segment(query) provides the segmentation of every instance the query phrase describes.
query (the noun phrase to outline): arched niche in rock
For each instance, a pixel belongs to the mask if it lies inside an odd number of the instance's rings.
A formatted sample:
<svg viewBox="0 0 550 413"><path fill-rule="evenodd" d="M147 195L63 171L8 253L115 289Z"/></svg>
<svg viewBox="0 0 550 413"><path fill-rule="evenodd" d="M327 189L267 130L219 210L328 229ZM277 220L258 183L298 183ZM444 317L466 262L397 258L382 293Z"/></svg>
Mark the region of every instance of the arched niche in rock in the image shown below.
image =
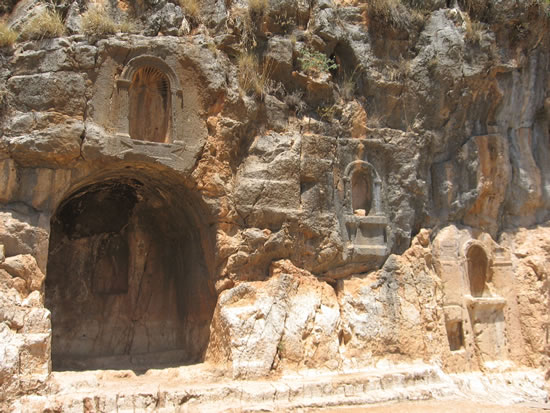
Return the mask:
<svg viewBox="0 0 550 413"><path fill-rule="evenodd" d="M484 248L479 243L473 243L466 249L466 256L467 270L470 293L472 297L481 297L485 295L490 295L487 283L489 280L489 262L488 255Z"/></svg>
<svg viewBox="0 0 550 413"><path fill-rule="evenodd" d="M174 180L166 179L159 181L159 171L132 175L113 172L92 179L70 191L61 202L52 216L45 293L46 307L51 311L52 327L52 361L54 370L75 369L120 368L142 369L177 365L201 361L208 344L209 328L216 300L208 264L212 259L212 248L208 236L209 226L197 199Z"/></svg>
<svg viewBox="0 0 550 413"><path fill-rule="evenodd" d="M346 197L348 201L346 207L350 213L358 215L378 215L382 214L381 207L381 181L375 169L370 163L363 161L354 161L347 166L345 171L346 193Z"/></svg>
<svg viewBox="0 0 550 413"><path fill-rule="evenodd" d="M363 169L358 169L353 172L351 178L351 195L352 209L356 214L360 210L364 215L368 215L371 209L373 200L373 191L372 178L369 173Z"/></svg>
<svg viewBox="0 0 550 413"><path fill-rule="evenodd" d="M172 68L158 57L143 55L132 59L125 67L116 83L118 99L118 117L117 134L123 136L138 140L162 143L170 143L181 139L177 125L179 125L183 104L183 94L179 80Z"/></svg>
<svg viewBox="0 0 550 413"><path fill-rule="evenodd" d="M369 260L377 266L387 254L387 236L386 231L387 219L382 210L381 193L381 181L374 167L366 161L359 160L350 163L346 168L344 174L345 189L344 212L343 216L348 244L349 255L353 260L365 262Z"/></svg>

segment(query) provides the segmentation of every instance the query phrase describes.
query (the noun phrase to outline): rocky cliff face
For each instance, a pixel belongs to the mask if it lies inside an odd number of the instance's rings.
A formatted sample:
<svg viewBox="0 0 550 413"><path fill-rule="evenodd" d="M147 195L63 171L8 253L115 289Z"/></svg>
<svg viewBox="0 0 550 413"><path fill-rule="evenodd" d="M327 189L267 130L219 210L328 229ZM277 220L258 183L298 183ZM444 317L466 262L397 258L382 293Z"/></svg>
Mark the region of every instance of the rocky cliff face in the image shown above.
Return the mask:
<svg viewBox="0 0 550 413"><path fill-rule="evenodd" d="M5 401L23 393L42 391L52 369L149 368L204 361L223 368L233 377L256 377L296 368L348 369L371 365L382 359L401 361L420 359L441 365L449 371L507 369L545 365L548 300L550 175L549 8L545 2L485 1L431 2L395 1L216 1L58 2L54 4L22 0L1 7L6 25L21 33L20 40L0 51L0 243L4 248L0 270L0 383ZM60 33L32 30L55 11L62 19ZM112 26L98 25L93 13Z"/></svg>

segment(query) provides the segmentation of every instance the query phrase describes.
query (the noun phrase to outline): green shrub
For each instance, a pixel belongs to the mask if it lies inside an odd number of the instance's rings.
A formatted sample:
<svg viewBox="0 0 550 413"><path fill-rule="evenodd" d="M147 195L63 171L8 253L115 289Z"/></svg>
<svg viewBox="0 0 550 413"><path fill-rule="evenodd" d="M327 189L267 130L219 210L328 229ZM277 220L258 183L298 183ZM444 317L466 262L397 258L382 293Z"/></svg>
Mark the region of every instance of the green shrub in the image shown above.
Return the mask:
<svg viewBox="0 0 550 413"><path fill-rule="evenodd" d="M28 40L35 39L52 38L62 36L66 32L60 16L56 13L45 9L44 10L32 18L23 25L20 35L24 39Z"/></svg>
<svg viewBox="0 0 550 413"><path fill-rule="evenodd" d="M300 51L300 55L298 59L301 69L306 73L312 75L327 73L331 70L337 69L338 65L334 61L334 60L328 57L324 54L320 52L307 47L305 47Z"/></svg>
<svg viewBox="0 0 550 413"><path fill-rule="evenodd" d="M11 29L4 23L0 23L0 47L11 47L15 42L18 36L18 33Z"/></svg>

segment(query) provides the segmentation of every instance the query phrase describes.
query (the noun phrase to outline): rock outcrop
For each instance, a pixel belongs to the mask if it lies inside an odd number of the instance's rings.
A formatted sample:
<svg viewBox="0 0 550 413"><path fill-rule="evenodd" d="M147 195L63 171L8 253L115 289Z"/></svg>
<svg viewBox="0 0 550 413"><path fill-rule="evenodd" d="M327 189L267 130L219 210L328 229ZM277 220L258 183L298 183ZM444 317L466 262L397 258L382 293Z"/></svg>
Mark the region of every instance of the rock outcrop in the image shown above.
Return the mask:
<svg viewBox="0 0 550 413"><path fill-rule="evenodd" d="M550 265L550 149L549 6L543 1L428 2L400 1L227 1L55 2L21 0L0 6L6 27L23 33L18 41L0 48L0 409L23 394L49 394L51 370L109 368L140 370L201 362L235 379L253 379L295 370L346 371L376 366L381 360L399 364L420 360L451 372L493 372L547 366L548 269ZM32 19L59 14L64 35L54 34ZM91 10L112 26L92 27ZM43 31L30 32L31 22Z"/></svg>

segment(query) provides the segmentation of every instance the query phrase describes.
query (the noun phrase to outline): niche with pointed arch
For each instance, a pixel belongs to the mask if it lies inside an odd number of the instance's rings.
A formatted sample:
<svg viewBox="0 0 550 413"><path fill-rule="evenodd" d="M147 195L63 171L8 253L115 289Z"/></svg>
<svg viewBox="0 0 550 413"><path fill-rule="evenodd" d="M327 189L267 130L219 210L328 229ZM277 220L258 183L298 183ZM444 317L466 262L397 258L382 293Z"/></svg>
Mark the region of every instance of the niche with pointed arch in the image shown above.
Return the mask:
<svg viewBox="0 0 550 413"><path fill-rule="evenodd" d="M47 307L52 313L52 361L54 370L75 369L120 368L143 369L178 365L201 360L208 344L209 327L216 299L209 275L210 248L205 235L208 227L201 214L199 205L192 202L193 196L169 180L158 182L145 175L133 177L116 175L91 182L70 193L59 206L52 218L45 294Z"/></svg>

